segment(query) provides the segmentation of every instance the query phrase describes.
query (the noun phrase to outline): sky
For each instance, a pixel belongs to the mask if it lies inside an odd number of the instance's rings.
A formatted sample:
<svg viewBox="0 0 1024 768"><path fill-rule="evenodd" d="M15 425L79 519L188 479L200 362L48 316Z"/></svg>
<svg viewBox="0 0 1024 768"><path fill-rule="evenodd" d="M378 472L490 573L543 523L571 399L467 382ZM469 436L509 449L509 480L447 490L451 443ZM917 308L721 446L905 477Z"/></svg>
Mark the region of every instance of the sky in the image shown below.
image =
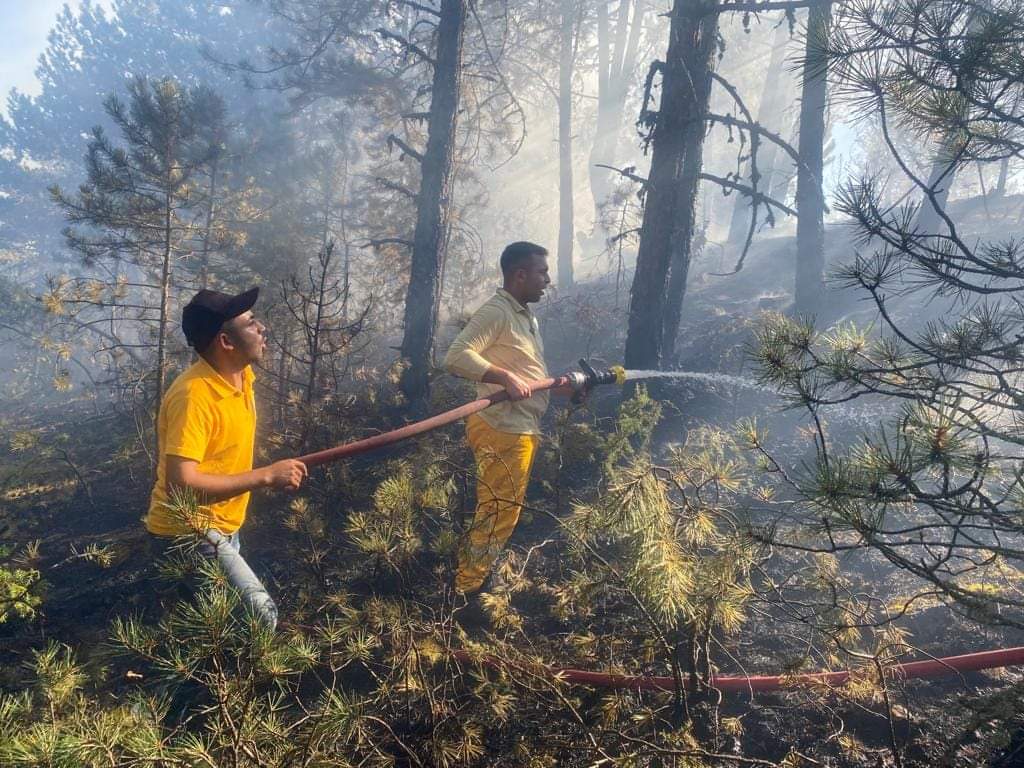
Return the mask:
<svg viewBox="0 0 1024 768"><path fill-rule="evenodd" d="M77 9L80 0L0 0L0 17L3 21L5 43L0 50L0 107L6 115L6 97L12 87L33 95L39 92L34 73L38 57L46 49L47 35L61 9L66 3Z"/></svg>

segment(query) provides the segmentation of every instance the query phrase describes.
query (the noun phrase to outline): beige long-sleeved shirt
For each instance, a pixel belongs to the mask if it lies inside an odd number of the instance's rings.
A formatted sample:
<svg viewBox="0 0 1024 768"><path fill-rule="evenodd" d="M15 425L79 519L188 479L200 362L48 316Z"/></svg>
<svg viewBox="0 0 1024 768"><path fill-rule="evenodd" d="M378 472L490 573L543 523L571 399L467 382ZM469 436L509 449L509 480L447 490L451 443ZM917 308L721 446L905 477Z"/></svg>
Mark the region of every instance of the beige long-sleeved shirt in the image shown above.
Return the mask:
<svg viewBox="0 0 1024 768"><path fill-rule="evenodd" d="M492 365L509 371L526 380L542 379L548 376L543 354L543 344L535 315L502 288L477 310L449 348L443 364L448 372L477 382L478 396L485 397L504 388L499 385L484 383L480 380ZM548 405L549 395L544 392L518 402L501 402L482 411L480 415L490 426L498 431L517 434L540 434L540 421Z"/></svg>

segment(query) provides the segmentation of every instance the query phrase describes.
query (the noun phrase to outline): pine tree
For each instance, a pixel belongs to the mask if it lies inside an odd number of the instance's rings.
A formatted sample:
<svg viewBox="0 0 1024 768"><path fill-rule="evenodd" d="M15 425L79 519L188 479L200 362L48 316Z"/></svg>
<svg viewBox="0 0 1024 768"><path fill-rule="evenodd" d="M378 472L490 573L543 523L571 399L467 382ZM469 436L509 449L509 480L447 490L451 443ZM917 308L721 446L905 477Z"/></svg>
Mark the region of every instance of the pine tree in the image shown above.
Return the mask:
<svg viewBox="0 0 1024 768"><path fill-rule="evenodd" d="M129 86L127 103L114 94L104 102L107 113L120 132L125 146L114 145L102 128L94 129L86 155L87 180L73 196L55 185L50 192L72 226L64 230L67 245L87 267L100 268L103 278L70 280L57 284L51 294L55 302L90 311L77 317L85 327L99 318L109 318L112 339L105 351L134 350L131 356L148 368L142 374L153 394L150 402L157 408L162 398L168 366L174 288L185 283L204 262L200 259L210 227L203 227L203 194L198 178L221 153L219 137L225 117L223 101L206 88L185 89L175 81L137 78ZM138 350L154 351L155 357L151 365Z"/></svg>
<svg viewBox="0 0 1024 768"><path fill-rule="evenodd" d="M807 322L777 317L762 330L757 355L764 377L814 416L817 455L810 472L792 479L794 490L809 503L808 522L825 536L821 549L871 549L958 608L983 621L1024 626L1024 606L1015 583L1024 571L1020 510L1024 495L1020 469L1024 394L1021 389L1022 313L1018 296L1024 287L1021 243L992 234L967 235L922 168L916 168L903 147L905 139L948 145L950 135L958 136L955 164L997 161L1024 148L1024 112L1016 95L1024 85L1021 50L1013 41L1023 31L1019 3L984 7L955 1L924 6L914 0L892 4L859 3L845 8L825 47L829 63L842 83L847 106L877 119L892 161L924 201L886 205L886 185L875 175L852 180L839 189L837 207L856 226L859 254L837 273L838 284L863 292L873 303L880 331L851 325L819 330ZM829 411L863 401L876 411L879 426L854 439L829 435ZM934 207L941 231L919 229L921 205Z"/></svg>

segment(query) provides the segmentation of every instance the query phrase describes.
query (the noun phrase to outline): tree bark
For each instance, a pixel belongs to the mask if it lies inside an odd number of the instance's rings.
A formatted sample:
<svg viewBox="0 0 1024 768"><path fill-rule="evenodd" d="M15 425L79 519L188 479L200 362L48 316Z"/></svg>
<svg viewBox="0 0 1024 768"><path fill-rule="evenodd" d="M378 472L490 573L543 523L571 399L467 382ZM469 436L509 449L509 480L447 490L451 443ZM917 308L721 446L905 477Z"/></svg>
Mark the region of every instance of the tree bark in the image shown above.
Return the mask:
<svg viewBox="0 0 1024 768"><path fill-rule="evenodd" d="M672 254L666 300L665 317L663 327L663 344L662 363L674 364L676 345L692 254L696 215L696 207L702 162L704 130L692 132L687 138L687 145L684 150L683 172L680 181L680 207L677 225L678 229L672 241ZM706 114L710 89L710 77L707 77L707 88L703 91L702 114Z"/></svg>
<svg viewBox="0 0 1024 768"><path fill-rule="evenodd" d="M572 0L561 0L559 73L558 118L559 169L559 223L557 261L558 287L563 290L571 288L574 282L573 252L574 248L574 214L572 148L572 82L574 54L575 4Z"/></svg>
<svg viewBox="0 0 1024 768"><path fill-rule="evenodd" d="M958 139L954 137L944 138L932 163L927 184L934 193L934 202L926 196L921 205L916 221L916 229L923 234L936 234L940 224L939 210L944 210L949 197L949 191L955 180L958 162L957 157L960 146Z"/></svg>
<svg viewBox="0 0 1024 768"><path fill-rule="evenodd" d="M821 309L824 292L824 248L823 148L825 133L825 115L827 103L827 62L823 53L831 21L831 5L820 5L809 8L802 90L798 151L800 162L797 171L797 243L794 312L812 316Z"/></svg>
<svg viewBox="0 0 1024 768"><path fill-rule="evenodd" d="M629 321L625 352L626 368L658 368L663 352L663 317L666 304L666 285L675 239L683 236L679 215L689 208L692 231L693 200L688 177L700 163L699 153L691 152L690 164L686 163L686 148L702 146L712 61L716 44L719 0L675 0L671 14L669 47L663 69L661 103L651 137L652 154L651 169L647 182L636 269L631 290Z"/></svg>
<svg viewBox="0 0 1024 768"><path fill-rule="evenodd" d="M445 248L447 244L450 209L452 204L454 151L457 114L460 97L463 41L467 11L466 0L442 0L437 33L437 47L432 86L432 98L428 121L427 146L421 160L421 182L417 200L417 211L409 283L405 302L404 335L400 350L408 365L400 384L402 391L412 404L420 401L427 395L435 332L441 295L441 278Z"/></svg>

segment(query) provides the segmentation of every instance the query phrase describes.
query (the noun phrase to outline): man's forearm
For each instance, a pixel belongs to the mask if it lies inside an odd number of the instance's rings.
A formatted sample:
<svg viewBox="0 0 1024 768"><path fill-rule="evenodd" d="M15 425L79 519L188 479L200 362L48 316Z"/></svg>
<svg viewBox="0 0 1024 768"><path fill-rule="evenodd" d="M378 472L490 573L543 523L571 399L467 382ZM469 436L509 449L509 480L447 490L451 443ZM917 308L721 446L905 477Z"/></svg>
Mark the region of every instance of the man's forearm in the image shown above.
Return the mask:
<svg viewBox="0 0 1024 768"><path fill-rule="evenodd" d="M205 500L211 503L220 502L269 485L268 475L265 468L260 468L241 473L225 475L208 474L194 470L176 481L172 481L172 485L177 485L193 490Z"/></svg>
<svg viewBox="0 0 1024 768"><path fill-rule="evenodd" d="M505 369L495 366L492 363L482 375L481 382L503 386L507 384L509 377L509 372Z"/></svg>

